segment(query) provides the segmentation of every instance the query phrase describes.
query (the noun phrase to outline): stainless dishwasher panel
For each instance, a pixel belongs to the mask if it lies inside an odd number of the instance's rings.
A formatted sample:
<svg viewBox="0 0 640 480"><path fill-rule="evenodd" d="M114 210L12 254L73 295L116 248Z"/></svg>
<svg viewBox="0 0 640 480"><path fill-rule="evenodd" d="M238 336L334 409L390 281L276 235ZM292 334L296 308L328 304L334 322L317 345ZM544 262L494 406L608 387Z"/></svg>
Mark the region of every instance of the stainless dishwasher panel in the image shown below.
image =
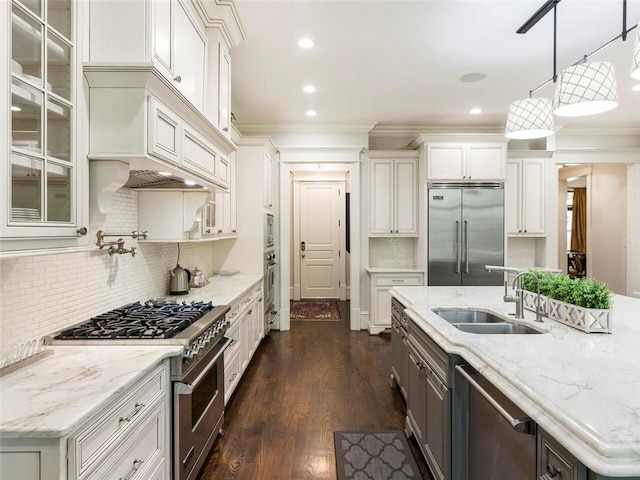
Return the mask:
<svg viewBox="0 0 640 480"><path fill-rule="evenodd" d="M457 410L459 424L454 429L454 462L455 466L454 479L476 480L486 479L497 480L534 480L536 476L536 427L534 422L520 409L480 374L468 365L459 365L455 367L457 398L454 404Z"/></svg>

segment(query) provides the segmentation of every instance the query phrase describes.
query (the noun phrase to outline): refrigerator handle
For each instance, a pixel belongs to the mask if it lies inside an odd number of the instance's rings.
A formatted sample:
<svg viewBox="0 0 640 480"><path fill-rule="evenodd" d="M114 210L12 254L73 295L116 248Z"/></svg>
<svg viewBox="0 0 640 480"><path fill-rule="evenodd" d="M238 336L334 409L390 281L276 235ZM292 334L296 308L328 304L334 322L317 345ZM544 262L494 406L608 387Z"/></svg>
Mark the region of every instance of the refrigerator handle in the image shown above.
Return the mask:
<svg viewBox="0 0 640 480"><path fill-rule="evenodd" d="M464 243L464 258L465 268L464 273L469 273L469 264L468 243L468 221L464 219L464 229L463 233Z"/></svg>
<svg viewBox="0 0 640 480"><path fill-rule="evenodd" d="M460 273L461 264L460 255L460 228L459 221L456 221L456 231L455 244L456 266L455 273Z"/></svg>

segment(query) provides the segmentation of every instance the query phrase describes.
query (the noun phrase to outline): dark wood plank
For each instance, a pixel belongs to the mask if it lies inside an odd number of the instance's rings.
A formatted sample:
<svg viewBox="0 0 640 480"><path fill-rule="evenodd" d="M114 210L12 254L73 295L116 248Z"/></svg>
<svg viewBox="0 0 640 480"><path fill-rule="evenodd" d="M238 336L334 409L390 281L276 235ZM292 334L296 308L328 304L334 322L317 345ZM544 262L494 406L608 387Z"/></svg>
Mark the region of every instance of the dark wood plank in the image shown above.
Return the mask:
<svg viewBox="0 0 640 480"><path fill-rule="evenodd" d="M349 302L339 302L342 320L338 322L292 322L290 332L272 332L263 341L226 409L224 432L215 445L197 480L248 479L284 480L289 479L336 479L333 432L339 430L404 430L406 406L397 390L389 386L391 347L389 335L370 336L367 332L349 331ZM409 441L424 478L431 479L415 444Z"/></svg>

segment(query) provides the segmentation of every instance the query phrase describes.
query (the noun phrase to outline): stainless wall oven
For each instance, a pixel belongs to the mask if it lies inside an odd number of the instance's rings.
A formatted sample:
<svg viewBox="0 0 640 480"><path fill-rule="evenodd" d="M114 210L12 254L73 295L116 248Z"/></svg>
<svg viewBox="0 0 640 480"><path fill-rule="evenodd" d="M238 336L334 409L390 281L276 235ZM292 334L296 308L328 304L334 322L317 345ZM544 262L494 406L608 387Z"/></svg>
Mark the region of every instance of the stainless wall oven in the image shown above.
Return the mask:
<svg viewBox="0 0 640 480"><path fill-rule="evenodd" d="M277 312L275 308L275 288L277 276L277 265L275 250L271 249L265 252L264 275L264 291L265 303L264 301L265 334L269 332L273 326Z"/></svg>

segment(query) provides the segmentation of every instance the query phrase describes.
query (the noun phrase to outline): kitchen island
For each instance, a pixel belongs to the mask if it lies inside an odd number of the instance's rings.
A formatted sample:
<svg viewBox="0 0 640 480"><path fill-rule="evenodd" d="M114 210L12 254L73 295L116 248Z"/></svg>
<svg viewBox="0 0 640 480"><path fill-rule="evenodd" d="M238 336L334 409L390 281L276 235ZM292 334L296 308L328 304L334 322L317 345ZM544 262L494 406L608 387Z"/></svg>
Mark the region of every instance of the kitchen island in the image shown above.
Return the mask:
<svg viewBox="0 0 640 480"><path fill-rule="evenodd" d="M600 475L614 477L640 477L640 300L616 295L613 299L613 334L587 334L546 318L543 323L534 323L535 314L526 311L524 320L511 319L512 323L522 323L545 332L537 335L507 335L473 334L461 331L434 313L432 308L476 308L490 310L505 316L513 314L514 305L502 301L502 287L396 287L391 292L406 308L407 315L449 355L458 355L479 372L590 470Z"/></svg>

